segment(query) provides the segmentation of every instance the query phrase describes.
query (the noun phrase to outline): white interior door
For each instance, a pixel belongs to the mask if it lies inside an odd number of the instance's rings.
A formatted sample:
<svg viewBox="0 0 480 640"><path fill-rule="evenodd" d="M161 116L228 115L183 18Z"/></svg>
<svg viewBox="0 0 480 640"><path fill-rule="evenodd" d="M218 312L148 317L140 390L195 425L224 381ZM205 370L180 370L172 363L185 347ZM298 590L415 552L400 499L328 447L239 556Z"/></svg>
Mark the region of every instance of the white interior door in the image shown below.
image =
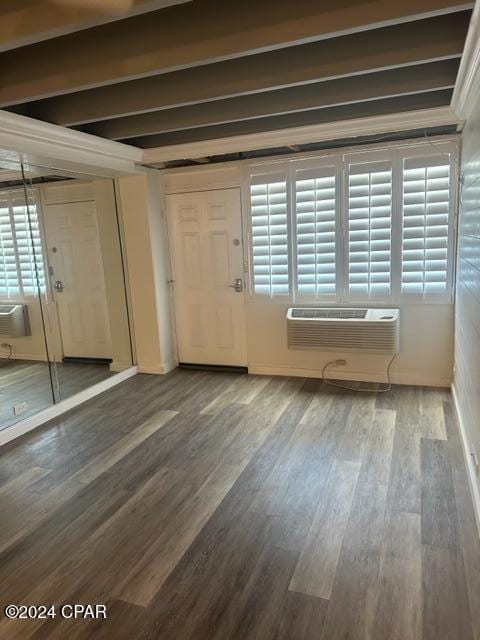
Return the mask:
<svg viewBox="0 0 480 640"><path fill-rule="evenodd" d="M45 206L45 221L47 240L47 250L51 284L55 293L58 311L64 356L96 358L111 358L111 343L105 289L105 283L95 203L94 201L72 203L52 204Z"/></svg>
<svg viewBox="0 0 480 640"><path fill-rule="evenodd" d="M227 189L167 196L170 242L172 255L178 352L179 362L219 365L242 366L247 365L245 323L241 208L240 189Z"/></svg>

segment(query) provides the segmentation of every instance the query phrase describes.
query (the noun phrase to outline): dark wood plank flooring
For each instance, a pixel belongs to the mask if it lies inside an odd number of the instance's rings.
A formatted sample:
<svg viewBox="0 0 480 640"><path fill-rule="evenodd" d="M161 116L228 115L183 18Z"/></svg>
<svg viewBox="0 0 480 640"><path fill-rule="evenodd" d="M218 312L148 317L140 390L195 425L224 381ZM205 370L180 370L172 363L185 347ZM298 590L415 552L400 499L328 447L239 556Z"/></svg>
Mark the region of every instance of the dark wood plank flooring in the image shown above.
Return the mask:
<svg viewBox="0 0 480 640"><path fill-rule="evenodd" d="M480 548L450 395L446 390L398 387L383 395L339 391L311 379L262 377L176 370L165 377L138 375L0 450L0 564L1 604L106 603L107 620L8 620L0 614L0 638L17 639L105 639L254 640L480 640Z"/></svg>

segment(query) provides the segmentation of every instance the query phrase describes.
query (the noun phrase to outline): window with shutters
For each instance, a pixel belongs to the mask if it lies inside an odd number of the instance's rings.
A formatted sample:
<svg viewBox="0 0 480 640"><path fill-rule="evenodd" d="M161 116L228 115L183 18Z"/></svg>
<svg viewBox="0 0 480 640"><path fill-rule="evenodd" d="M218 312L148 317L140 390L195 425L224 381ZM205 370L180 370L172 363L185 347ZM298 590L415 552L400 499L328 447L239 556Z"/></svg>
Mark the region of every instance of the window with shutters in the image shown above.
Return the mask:
<svg viewBox="0 0 480 640"><path fill-rule="evenodd" d="M10 298L35 295L38 291L37 284L37 275L41 289L45 291L45 275L42 256L42 248L37 210L33 203L29 205L29 212L21 195L2 193L0 197L0 297L5 298Z"/></svg>
<svg viewBox="0 0 480 640"><path fill-rule="evenodd" d="M251 226L253 274L254 293L269 296L288 295L290 290L289 281L288 215L287 181L285 176L275 176L259 176L253 179L251 185Z"/></svg>
<svg viewBox="0 0 480 640"><path fill-rule="evenodd" d="M296 255L296 291L300 294L321 297L336 296L336 203L337 199L335 167L326 167L310 171L299 171L296 176L295 187L295 233Z"/></svg>
<svg viewBox="0 0 480 640"><path fill-rule="evenodd" d="M450 163L448 155L434 157L404 158L403 175L402 212L402 254L401 287L402 293L421 297L446 294L449 277L449 238L451 201L450 188Z"/></svg>
<svg viewBox="0 0 480 640"><path fill-rule="evenodd" d="M391 292L391 238L392 204L392 171L390 163L349 165L348 177L348 292L353 299L360 299L389 297Z"/></svg>
<svg viewBox="0 0 480 640"><path fill-rule="evenodd" d="M372 147L345 151L332 151L316 158L293 159L270 166L273 173L267 173L266 164L260 169L265 175L252 175L250 184L252 291L254 296L282 297L301 303L323 301L344 304L396 304L404 300L448 302L452 300L453 282L456 189L458 149L456 140L423 141L419 143Z"/></svg>

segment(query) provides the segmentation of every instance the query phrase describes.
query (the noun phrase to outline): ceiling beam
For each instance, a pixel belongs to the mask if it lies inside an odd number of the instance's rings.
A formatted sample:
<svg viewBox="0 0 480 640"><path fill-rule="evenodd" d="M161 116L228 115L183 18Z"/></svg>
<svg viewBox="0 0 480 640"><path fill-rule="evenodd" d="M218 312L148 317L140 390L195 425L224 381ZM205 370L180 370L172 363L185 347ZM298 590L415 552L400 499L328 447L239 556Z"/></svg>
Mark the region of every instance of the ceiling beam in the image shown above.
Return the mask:
<svg viewBox="0 0 480 640"><path fill-rule="evenodd" d="M206 126L160 134L132 138L122 141L137 147L146 148L167 146L249 134L256 134L276 130L316 125L324 123L375 116L402 111L407 111L445 106L450 104L452 90L448 89L426 93L389 98L293 113L210 126Z"/></svg>
<svg viewBox="0 0 480 640"><path fill-rule="evenodd" d="M469 11L375 30L374 38L370 32L362 32L337 38L334 46L327 40L221 62L60 96L22 105L16 109L21 113L64 126L69 126L222 98L361 73L458 56L462 54L470 17Z"/></svg>
<svg viewBox="0 0 480 640"><path fill-rule="evenodd" d="M171 161L206 157L265 149L269 149L321 142L375 136L380 140L392 132L413 131L459 124L459 122L452 106L418 110L394 112L389 114L343 120L308 126L277 130L256 134L239 135L189 143L145 149L143 157L144 164L156 166Z"/></svg>
<svg viewBox="0 0 480 640"><path fill-rule="evenodd" d="M160 9L172 5L192 1L190 0L134 0L130 9L119 14L118 10L107 12L95 9L69 5L60 3L49 6L44 2L39 2L35 0L3 0L0 4L0 52L6 51L46 40L103 24L126 17Z"/></svg>
<svg viewBox="0 0 480 640"><path fill-rule="evenodd" d="M359 31L467 9L473 6L472 2L453 0L362 0L355 2L349 0L276 0L273 12L271 3L248 0L229 2L222 0L200 0L168 8L161 11L133 17L4 53L0 57L0 107L49 96L202 64Z"/></svg>
<svg viewBox="0 0 480 640"><path fill-rule="evenodd" d="M110 139L116 140L197 127L308 110L393 96L424 92L439 89L453 88L458 70L459 59L449 60L338 79L215 101L106 121L84 126L81 130Z"/></svg>

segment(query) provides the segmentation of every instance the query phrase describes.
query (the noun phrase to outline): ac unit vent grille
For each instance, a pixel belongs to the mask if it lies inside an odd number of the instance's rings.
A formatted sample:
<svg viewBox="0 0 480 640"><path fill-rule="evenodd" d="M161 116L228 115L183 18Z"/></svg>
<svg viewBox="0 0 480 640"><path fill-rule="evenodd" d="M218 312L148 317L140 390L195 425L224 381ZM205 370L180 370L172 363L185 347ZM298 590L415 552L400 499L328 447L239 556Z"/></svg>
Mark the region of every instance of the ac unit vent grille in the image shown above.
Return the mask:
<svg viewBox="0 0 480 640"><path fill-rule="evenodd" d="M10 305L0 304L0 337L19 337L27 335L26 308L25 306L20 304Z"/></svg>
<svg viewBox="0 0 480 640"><path fill-rule="evenodd" d="M375 309L297 308L287 310L287 337L289 349L314 350L331 350L339 352L364 351L385 354L393 354L399 351L399 309Z"/></svg>
<svg viewBox="0 0 480 640"><path fill-rule="evenodd" d="M308 319L323 318L348 319L364 319L367 313L367 309L338 309L326 308L310 309L296 308L292 310L292 318L304 318Z"/></svg>

